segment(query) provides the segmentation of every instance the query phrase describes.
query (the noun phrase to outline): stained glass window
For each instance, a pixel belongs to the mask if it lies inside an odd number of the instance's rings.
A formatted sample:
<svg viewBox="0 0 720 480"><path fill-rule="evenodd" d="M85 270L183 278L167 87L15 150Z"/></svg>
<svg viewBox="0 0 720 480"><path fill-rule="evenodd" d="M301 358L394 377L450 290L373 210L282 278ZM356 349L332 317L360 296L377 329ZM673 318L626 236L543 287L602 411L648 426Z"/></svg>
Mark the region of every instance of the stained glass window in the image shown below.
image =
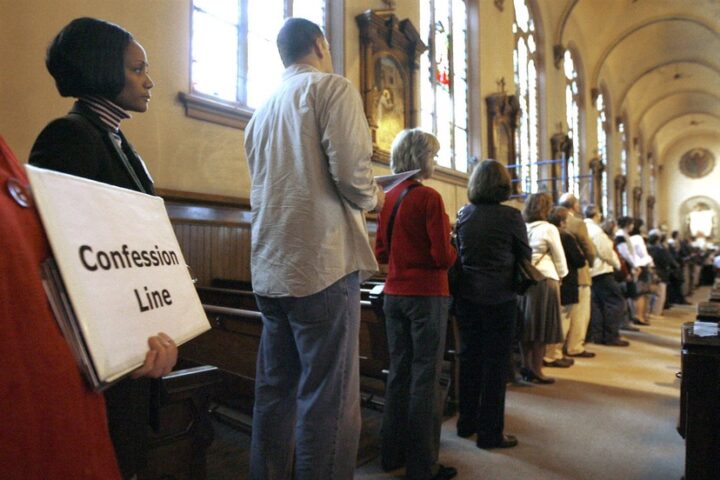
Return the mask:
<svg viewBox="0 0 720 480"><path fill-rule="evenodd" d="M515 14L515 20L513 27L515 38L514 63L514 74L521 114L515 140L517 161L519 165L518 177L521 181L523 191L529 193L537 192L538 188L539 133L538 114L538 85L536 39L535 26L531 12L527 5L526 0L514 0Z"/></svg>
<svg viewBox="0 0 720 480"><path fill-rule="evenodd" d="M572 152L570 158L567 159L566 173L567 177L567 187L568 191L578 196L580 195L580 141L581 137L580 126L580 109L579 104L580 94L579 79L572 53L570 50L566 50L564 56L563 68L566 79L566 120L568 128L568 135L572 141Z"/></svg>
<svg viewBox="0 0 720 480"><path fill-rule="evenodd" d="M441 147L438 157L438 165L464 172L468 171L467 90L467 13L464 0L429 0L420 2L421 35L429 47L427 52L421 56L420 82L421 86L420 106L420 124L422 128L436 135L440 142Z"/></svg>
<svg viewBox="0 0 720 480"><path fill-rule="evenodd" d="M597 133L598 151L599 157L605 167L602 172L601 185L601 197L602 211L607 215L609 206L608 199L608 170L609 166L608 155L608 138L607 133L608 129L608 118L603 94L602 93L597 96L596 107L598 112L597 125Z"/></svg>
<svg viewBox="0 0 720 480"><path fill-rule="evenodd" d="M284 68L277 52L276 36L285 18L292 16L303 17L316 23L325 30L325 11L328 0L265 0L261 2L256 0L193 0L191 51L191 91L250 108L257 108L279 86Z"/></svg>

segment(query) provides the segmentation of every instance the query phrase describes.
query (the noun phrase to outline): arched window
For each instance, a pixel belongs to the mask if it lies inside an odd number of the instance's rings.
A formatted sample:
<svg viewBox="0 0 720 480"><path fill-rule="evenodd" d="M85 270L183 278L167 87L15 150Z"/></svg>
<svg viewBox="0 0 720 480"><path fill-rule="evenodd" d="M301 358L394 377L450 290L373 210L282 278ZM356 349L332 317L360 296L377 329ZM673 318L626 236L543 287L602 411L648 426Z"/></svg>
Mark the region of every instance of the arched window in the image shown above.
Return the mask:
<svg viewBox="0 0 720 480"><path fill-rule="evenodd" d="M604 166L602 173L600 195L603 214L607 215L609 211L608 192L608 170L609 166L608 145L608 139L607 132L610 131L604 96L601 92L596 99L596 107L598 112L597 123L597 132L598 152L599 158Z"/></svg>
<svg viewBox="0 0 720 480"><path fill-rule="evenodd" d="M570 50L565 50L563 66L566 79L566 119L568 127L568 135L572 141L572 155L567 160L567 166L566 170L567 180L567 190L576 195L580 195L580 166L581 162L580 153L580 142L581 138L580 125L580 98L581 92L580 85L580 81L573 56Z"/></svg>
<svg viewBox="0 0 720 480"><path fill-rule="evenodd" d="M539 137L538 108L537 39L533 17L526 0L514 0L515 20L513 26L513 31L515 38L514 63L514 74L521 114L515 140L516 146L516 154L520 165L519 175L524 191L528 193L535 193L538 189L538 168L539 152L538 141Z"/></svg>
<svg viewBox="0 0 720 480"><path fill-rule="evenodd" d="M287 0L264 2L249 0L192 0L191 70L191 92L210 97L241 108L253 109L259 106L281 83L284 68L277 52L276 35L286 17L294 16L306 18L316 23L326 31L326 8L329 0Z"/></svg>
<svg viewBox="0 0 720 480"><path fill-rule="evenodd" d="M421 35L429 47L427 52L421 56L421 70L420 123L422 128L436 135L440 141L441 149L438 155L438 165L464 172L468 172L468 143L467 66L467 13L465 0L429 0L420 2Z"/></svg>
<svg viewBox="0 0 720 480"><path fill-rule="evenodd" d="M624 121L619 123L618 129L620 134L621 147L620 158L620 174L626 178L627 178L628 172L629 149L627 132L626 130ZM626 217L629 213L628 191L627 187L622 189L621 201L621 205L615 207L619 209L619 214Z"/></svg>

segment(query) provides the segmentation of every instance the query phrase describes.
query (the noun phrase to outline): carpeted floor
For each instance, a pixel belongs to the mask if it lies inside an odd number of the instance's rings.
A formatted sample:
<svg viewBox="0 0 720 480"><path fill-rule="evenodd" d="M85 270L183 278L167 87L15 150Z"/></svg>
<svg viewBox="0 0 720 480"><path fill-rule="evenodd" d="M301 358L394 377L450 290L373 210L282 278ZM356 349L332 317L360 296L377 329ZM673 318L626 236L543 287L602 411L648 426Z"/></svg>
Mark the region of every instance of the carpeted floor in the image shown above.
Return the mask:
<svg viewBox="0 0 720 480"><path fill-rule="evenodd" d="M509 386L506 407L506 432L517 436L521 443L514 449L485 451L475 447L474 438L462 439L455 434L456 417L447 419L443 426L440 463L458 468L458 480L525 479L539 480L644 479L650 480L681 479L684 468L684 442L676 430L679 408L679 381L675 376L680 370L680 324L694 319L695 305L667 309L663 316L653 318L651 326L642 327L640 332L622 333L632 344L628 347L613 347L588 344L588 350L598 353L594 359L576 359L576 364L569 369L547 368L543 372L556 378L556 384L525 387ZM365 480L400 478L403 472L382 473L379 458L375 460L357 469L355 478ZM692 300L706 300L709 294L708 288L700 288Z"/></svg>
<svg viewBox="0 0 720 480"><path fill-rule="evenodd" d="M477 448L472 437L467 439L458 438L455 432L456 417L447 419L443 426L440 462L458 468L458 480L528 479L533 480L679 480L684 470L684 442L676 430L679 407L679 381L675 376L680 370L680 324L694 319L695 305L666 309L664 316L653 319L652 325L623 335L632 343L629 347L587 346L598 355L592 359L576 359L576 364L568 369L546 368L544 373L557 379L556 384L525 387L509 386L506 409L506 432L518 436L520 444L514 449L485 451ZM249 436L217 423L215 442L208 453L208 480L247 478ZM403 471L383 473L377 456L380 416L378 412L364 409L360 460L355 479L374 480L401 478ZM709 294L708 287L697 290L692 300L706 300Z"/></svg>

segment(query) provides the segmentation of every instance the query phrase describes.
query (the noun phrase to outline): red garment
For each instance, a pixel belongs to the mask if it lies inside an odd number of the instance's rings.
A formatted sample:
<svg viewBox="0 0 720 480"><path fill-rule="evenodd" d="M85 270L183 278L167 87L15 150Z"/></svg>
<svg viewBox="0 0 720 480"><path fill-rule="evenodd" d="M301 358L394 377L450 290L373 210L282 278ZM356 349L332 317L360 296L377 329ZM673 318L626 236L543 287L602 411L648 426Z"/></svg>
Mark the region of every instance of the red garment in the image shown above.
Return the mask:
<svg viewBox="0 0 720 480"><path fill-rule="evenodd" d="M3 478L16 479L120 479L108 431L103 398L86 386L73 357L53 317L40 279L39 266L49 254L49 246L35 209L21 206L23 199L17 195L27 191L27 180L21 166L0 136L0 253L0 351L3 359L0 374L0 417L3 421L0 433L0 471Z"/></svg>
<svg viewBox="0 0 720 480"><path fill-rule="evenodd" d="M456 253L450 242L450 224L441 195L431 187L423 186L412 189L403 199L395 219L391 241L391 252L388 252L386 243L388 222L398 198L406 187L417 182L413 180L406 180L387 193L384 206L379 216L378 229L376 237L375 253L379 263L388 263L388 273L384 290L385 294L404 296L449 296L448 278L447 271L455 261Z"/></svg>

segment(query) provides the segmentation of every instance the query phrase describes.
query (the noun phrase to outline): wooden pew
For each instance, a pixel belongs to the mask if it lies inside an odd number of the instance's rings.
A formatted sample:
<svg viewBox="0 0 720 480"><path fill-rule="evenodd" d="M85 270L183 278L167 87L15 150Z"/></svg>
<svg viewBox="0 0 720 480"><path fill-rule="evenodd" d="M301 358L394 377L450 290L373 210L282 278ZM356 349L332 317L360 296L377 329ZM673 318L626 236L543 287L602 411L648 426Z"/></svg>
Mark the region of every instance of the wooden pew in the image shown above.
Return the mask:
<svg viewBox="0 0 720 480"><path fill-rule="evenodd" d="M385 333L384 319L377 315L376 308L370 300L361 300L361 319L359 345L360 365L363 395L364 404L378 406L377 401L384 393L384 383L389 365L388 349ZM231 310L223 310L223 308L256 311L257 324L254 333L259 339L262 325L253 293L248 291L211 287L200 287L196 288L213 326L222 321L222 313L231 314ZM200 348L210 348L211 343ZM207 358L206 356L198 357L196 358Z"/></svg>
<svg viewBox="0 0 720 480"><path fill-rule="evenodd" d="M363 289L367 291L367 300L361 300L361 320L359 336L359 347L361 382L361 389L363 393L363 406L382 409L387 374L389 367L389 354L384 319L380 296L370 294L375 286L383 284L379 281L363 284ZM212 305L238 309L257 310L254 294L250 291L201 286L197 287L202 303L207 306ZM458 364L456 358L457 331L451 318L446 339L446 350L441 385L447 396L446 413L453 414L457 407L457 391L450 386L456 385ZM261 320L257 334L258 338L261 330Z"/></svg>

